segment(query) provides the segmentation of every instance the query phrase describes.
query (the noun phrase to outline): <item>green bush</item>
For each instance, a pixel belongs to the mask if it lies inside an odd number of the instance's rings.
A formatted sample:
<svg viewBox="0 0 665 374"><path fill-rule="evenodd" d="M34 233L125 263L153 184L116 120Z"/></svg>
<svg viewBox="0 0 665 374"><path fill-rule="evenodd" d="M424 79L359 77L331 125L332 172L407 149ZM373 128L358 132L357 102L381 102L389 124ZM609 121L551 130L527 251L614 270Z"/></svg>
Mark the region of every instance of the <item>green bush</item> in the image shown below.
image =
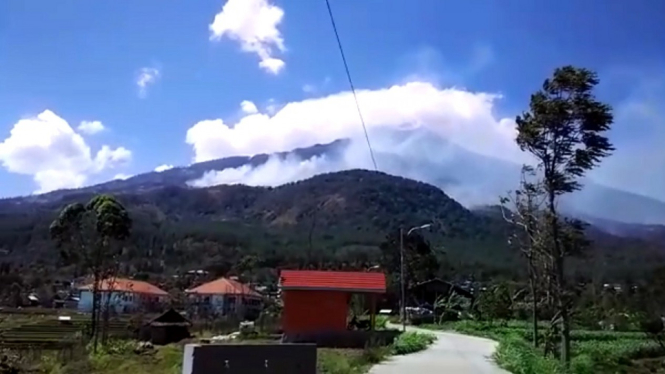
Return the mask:
<svg viewBox="0 0 665 374"><path fill-rule="evenodd" d="M381 315L377 315L375 318L375 328L378 330L386 329L389 321L389 317L387 316Z"/></svg>
<svg viewBox="0 0 665 374"><path fill-rule="evenodd" d="M617 367L629 365L633 359L658 357L662 356L662 349L656 342L648 340L644 333L636 331L623 332L613 331L606 331L572 330L571 335L571 341L572 355L569 374L582 374L604 372L614 372ZM454 323L427 326L427 328L438 329L448 328L464 334L486 337L498 341L499 345L495 357L498 364L502 367L516 374L540 373L547 374L558 374L563 372L561 366L557 360L552 357L543 357L542 348L538 349L533 348L530 342L532 335L530 323L523 321L505 321L500 322L484 321L465 321ZM539 333L542 342L546 329L547 323L542 321Z"/></svg>
<svg viewBox="0 0 665 374"><path fill-rule="evenodd" d="M376 364L383 361L390 353L390 347L369 346L364 349L361 357L363 361L369 364Z"/></svg>
<svg viewBox="0 0 665 374"><path fill-rule="evenodd" d="M412 331L403 333L397 337L393 344L393 350L395 354L407 354L421 351L425 349L436 340L436 336L432 334Z"/></svg>
<svg viewBox="0 0 665 374"><path fill-rule="evenodd" d="M559 363L551 357L544 357L542 353L536 350L520 336L516 334L511 334L500 339L499 345L495 355L495 359L500 366L514 374L560 374L564 373Z"/></svg>
<svg viewBox="0 0 665 374"><path fill-rule="evenodd" d="M317 359L317 373L326 374L358 374L365 373L371 365L381 362L390 352L389 347L375 347L369 346L360 352L354 349L328 349L324 348L318 350Z"/></svg>

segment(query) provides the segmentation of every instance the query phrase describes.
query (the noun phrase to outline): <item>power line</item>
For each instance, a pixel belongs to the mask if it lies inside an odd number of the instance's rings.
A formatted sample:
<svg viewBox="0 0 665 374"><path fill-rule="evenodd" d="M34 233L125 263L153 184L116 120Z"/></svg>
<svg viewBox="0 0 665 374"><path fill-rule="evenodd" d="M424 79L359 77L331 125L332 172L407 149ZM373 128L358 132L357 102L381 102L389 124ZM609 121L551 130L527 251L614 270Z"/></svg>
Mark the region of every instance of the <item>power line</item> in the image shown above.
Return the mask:
<svg viewBox="0 0 665 374"><path fill-rule="evenodd" d="M325 0L327 7L328 12L332 26L337 42L338 46L345 69L348 80L354 99L358 113L363 129L365 137L369 150L372 162L375 170L378 171L377 165L366 126L360 107L346 58L343 49L334 18L330 4L329 0Z"/></svg>

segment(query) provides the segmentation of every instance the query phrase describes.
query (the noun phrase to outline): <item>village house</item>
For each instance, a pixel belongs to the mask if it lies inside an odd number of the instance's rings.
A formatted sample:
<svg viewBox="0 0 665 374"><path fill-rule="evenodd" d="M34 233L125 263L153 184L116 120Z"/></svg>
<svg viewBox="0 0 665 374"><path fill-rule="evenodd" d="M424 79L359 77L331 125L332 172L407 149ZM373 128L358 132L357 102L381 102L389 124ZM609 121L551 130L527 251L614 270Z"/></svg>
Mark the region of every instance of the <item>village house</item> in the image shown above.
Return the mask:
<svg viewBox="0 0 665 374"><path fill-rule="evenodd" d="M107 302L110 310L116 313L130 313L138 311L151 312L156 310L167 301L168 293L158 287L143 281L118 278L114 280L105 280L100 283L99 290L102 297L102 306L105 306ZM79 288L80 294L78 305L78 310L82 312L91 312L93 308L93 284L87 284Z"/></svg>
<svg viewBox="0 0 665 374"><path fill-rule="evenodd" d="M346 333L348 325L349 305L353 294L365 295L367 304L369 304L370 328L374 329L376 302L377 298L386 292L386 279L384 273L368 272L282 270L280 274L280 282L279 286L283 293L282 298L283 302L282 325L285 335L293 337L299 335L308 336L314 336L318 334Z"/></svg>
<svg viewBox="0 0 665 374"><path fill-rule="evenodd" d="M222 277L213 281L202 284L194 288L186 290L189 308L193 313L201 315L218 315L243 314L243 316L258 316L263 306L263 296L249 286L240 282L235 277L227 278Z"/></svg>

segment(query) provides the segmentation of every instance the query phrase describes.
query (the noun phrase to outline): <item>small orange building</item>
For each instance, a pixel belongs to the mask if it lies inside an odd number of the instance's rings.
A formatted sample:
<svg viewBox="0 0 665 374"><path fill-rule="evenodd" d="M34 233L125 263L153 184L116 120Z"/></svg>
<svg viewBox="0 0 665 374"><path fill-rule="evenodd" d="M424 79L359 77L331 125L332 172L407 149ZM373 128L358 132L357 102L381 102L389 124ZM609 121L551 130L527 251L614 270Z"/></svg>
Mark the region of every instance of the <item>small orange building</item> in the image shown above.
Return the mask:
<svg viewBox="0 0 665 374"><path fill-rule="evenodd" d="M282 291L283 308L282 315L282 328L285 334L321 332L347 331L347 316L351 294L358 293L369 295L373 305L375 305L375 297L386 292L386 279L384 273L370 272L309 271L283 270L280 275L280 287ZM372 327L374 319L372 315Z"/></svg>

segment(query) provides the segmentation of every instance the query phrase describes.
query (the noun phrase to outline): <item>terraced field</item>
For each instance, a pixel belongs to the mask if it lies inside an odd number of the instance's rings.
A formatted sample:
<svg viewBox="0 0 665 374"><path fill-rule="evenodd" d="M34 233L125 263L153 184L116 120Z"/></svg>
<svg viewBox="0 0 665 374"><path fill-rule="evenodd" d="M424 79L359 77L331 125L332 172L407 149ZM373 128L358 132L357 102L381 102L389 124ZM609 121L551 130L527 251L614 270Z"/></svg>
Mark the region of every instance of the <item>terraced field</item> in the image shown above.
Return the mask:
<svg viewBox="0 0 665 374"><path fill-rule="evenodd" d="M16 349L28 348L57 349L70 346L77 342L81 342L82 337L84 336L89 324L89 320L84 316L73 318L71 321L60 321L55 318L46 319L32 323L28 323L0 332L0 347ZM114 336L127 336L131 334L129 327L128 321L109 321L109 335Z"/></svg>

